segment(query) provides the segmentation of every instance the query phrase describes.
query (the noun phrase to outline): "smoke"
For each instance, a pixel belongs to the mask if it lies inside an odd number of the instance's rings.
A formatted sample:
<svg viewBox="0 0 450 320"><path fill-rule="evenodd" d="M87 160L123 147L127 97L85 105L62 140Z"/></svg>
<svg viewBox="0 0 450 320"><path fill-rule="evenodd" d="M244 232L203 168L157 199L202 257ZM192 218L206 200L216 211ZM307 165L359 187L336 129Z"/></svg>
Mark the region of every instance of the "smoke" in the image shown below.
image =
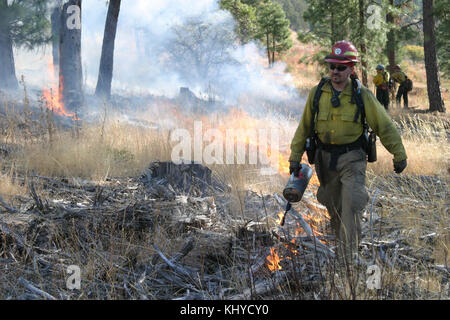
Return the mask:
<svg viewBox="0 0 450 320"><path fill-rule="evenodd" d="M284 72L286 66L280 61L268 70L265 50L253 42L245 45L239 45L234 32L235 22L231 14L220 9L217 0L122 0L115 46L114 69L112 88L114 94L132 94L149 93L159 96L175 97L179 92L179 87L188 87L198 95L207 92L228 103L235 103L244 100L248 102L266 100L285 103L294 101L298 109L304 100L298 96L291 76ZM105 0L84 0L82 11L82 54L83 72L86 93L93 94L97 81L107 6ZM42 59L41 67L30 55L19 52L18 73L29 73L31 78L38 77L39 68L46 70L51 49L47 49L41 53L48 56ZM42 88L48 79L40 79ZM31 69L27 62L34 64Z"/></svg>

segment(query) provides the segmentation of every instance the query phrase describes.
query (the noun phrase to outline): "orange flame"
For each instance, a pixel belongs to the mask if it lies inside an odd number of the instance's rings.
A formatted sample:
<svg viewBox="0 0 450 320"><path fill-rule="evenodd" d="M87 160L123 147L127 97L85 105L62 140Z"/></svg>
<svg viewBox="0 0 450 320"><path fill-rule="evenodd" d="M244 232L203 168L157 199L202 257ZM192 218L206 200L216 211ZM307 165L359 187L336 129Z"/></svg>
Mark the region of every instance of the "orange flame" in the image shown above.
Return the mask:
<svg viewBox="0 0 450 320"><path fill-rule="evenodd" d="M75 113L71 113L66 111L63 100L63 93L62 95L63 87L63 79L61 75L59 79L59 85L55 80L55 68L51 59L49 59L48 66L48 71L50 78L50 88L44 88L42 91L42 98L43 96L45 106L50 110L55 113L62 116L71 117L75 119L76 117ZM54 94L56 91L57 95Z"/></svg>
<svg viewBox="0 0 450 320"><path fill-rule="evenodd" d="M276 221L276 224L281 224L283 216L284 216L284 212L282 211L278 213L278 217Z"/></svg>
<svg viewBox="0 0 450 320"><path fill-rule="evenodd" d="M281 265L279 264L281 260L278 254L278 250L275 248L270 248L270 253L266 258L268 261L267 266L269 269L269 270L273 272L282 269Z"/></svg>
<svg viewBox="0 0 450 320"><path fill-rule="evenodd" d="M287 155L280 152L279 155L279 173L285 175L289 175L289 164L288 157Z"/></svg>

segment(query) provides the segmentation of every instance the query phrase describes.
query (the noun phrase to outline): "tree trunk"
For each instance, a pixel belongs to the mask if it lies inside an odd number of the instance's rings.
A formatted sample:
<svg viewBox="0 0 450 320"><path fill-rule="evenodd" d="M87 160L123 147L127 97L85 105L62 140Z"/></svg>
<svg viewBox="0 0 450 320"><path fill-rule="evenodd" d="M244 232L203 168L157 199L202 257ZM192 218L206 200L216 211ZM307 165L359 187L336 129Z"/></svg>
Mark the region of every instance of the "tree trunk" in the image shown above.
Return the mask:
<svg viewBox="0 0 450 320"><path fill-rule="evenodd" d="M440 81L436 50L435 27L435 23L432 11L433 9L433 0L423 0L423 22L424 44L424 53L427 83L427 88L429 103L429 111L434 111L445 112L445 108L440 89Z"/></svg>
<svg viewBox="0 0 450 320"><path fill-rule="evenodd" d="M359 22L360 40L361 63L362 81L363 85L367 87L368 85L368 81L366 56L367 50L366 52L365 35L366 26L365 23L365 17L366 7L364 1L365 0L359 0Z"/></svg>
<svg viewBox="0 0 450 320"><path fill-rule="evenodd" d="M267 30L266 37L267 48L268 60L269 68L271 68L271 62L270 45L269 34Z"/></svg>
<svg viewBox="0 0 450 320"><path fill-rule="evenodd" d="M78 112L83 102L82 77L81 50L81 27L73 27L69 28L68 21L73 18L74 15L68 13L69 6L78 6L81 15L81 0L69 0L68 3L64 4L61 15L61 20L59 51L59 86L60 98L64 103L64 105L67 111ZM76 18L78 18L81 22L81 16Z"/></svg>
<svg viewBox="0 0 450 320"><path fill-rule="evenodd" d="M4 26L4 28L0 28L0 89L13 89L13 90L18 88L18 84L15 71L15 64L13 52L13 44L8 27L9 26ZM2 2L2 6L5 7L7 6L7 0L0 0Z"/></svg>
<svg viewBox="0 0 450 320"><path fill-rule="evenodd" d="M121 0L110 0L105 26L100 65L98 80L96 90L96 96L108 99L109 100L111 93L111 87L113 72L114 49L117 26L121 2Z"/></svg>
<svg viewBox="0 0 450 320"><path fill-rule="evenodd" d="M331 10L330 23L330 29L331 39L330 37L331 43L331 47L337 42L336 37L335 23L334 12L335 11ZM330 5L327 6L330 7Z"/></svg>
<svg viewBox="0 0 450 320"><path fill-rule="evenodd" d="M276 47L275 32L274 33L272 39L272 66L272 68L275 62L275 53Z"/></svg>
<svg viewBox="0 0 450 320"><path fill-rule="evenodd" d="M391 73L393 72L393 69L396 63L396 57L395 50L396 48L395 31L392 26L394 22L394 17L392 13L388 13L386 17L386 19L387 23L391 25L391 29L388 31L387 36L386 48L389 65L388 71ZM393 6L394 4L394 0L390 0L390 5Z"/></svg>
<svg viewBox="0 0 450 320"><path fill-rule="evenodd" d="M394 67L396 64L396 42L395 31L392 26L394 22L394 16L391 12L386 15L386 21L391 27L387 34L386 48L386 52L389 64L387 69L391 75L394 71ZM392 87L390 90L391 98L390 96L391 101L395 101L396 90L397 88L396 82L394 82ZM392 7L394 4L394 0L390 0L389 3Z"/></svg>
<svg viewBox="0 0 450 320"><path fill-rule="evenodd" d="M52 49L53 65L56 73L56 71L59 65L59 46L60 38L61 16L61 6L58 5L52 10L51 17L52 42Z"/></svg>

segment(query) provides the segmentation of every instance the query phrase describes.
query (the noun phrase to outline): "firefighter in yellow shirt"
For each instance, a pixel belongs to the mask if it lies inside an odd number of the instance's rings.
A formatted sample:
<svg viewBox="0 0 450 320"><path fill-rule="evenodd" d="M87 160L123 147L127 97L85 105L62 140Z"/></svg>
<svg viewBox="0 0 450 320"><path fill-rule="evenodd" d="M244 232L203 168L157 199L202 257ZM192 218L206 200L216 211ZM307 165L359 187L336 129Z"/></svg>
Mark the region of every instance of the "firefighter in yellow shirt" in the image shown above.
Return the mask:
<svg viewBox="0 0 450 320"><path fill-rule="evenodd" d="M291 142L290 173L298 176L301 166L300 162L306 149L310 161L310 154L314 155L315 168L320 184L317 194L318 201L326 207L331 217L331 225L337 240L338 256L348 261L357 250L361 231L360 220L364 209L369 199L365 184L367 155L364 149L365 133L365 119L369 125L380 138L382 144L394 157L393 161L395 173L401 173L407 166L407 156L400 136L387 112L369 89L361 85L359 81L350 77L354 70L358 53L354 45L346 41L339 41L332 47L332 53L324 59L329 65L329 78L322 79L321 83L310 91L299 125ZM310 149L313 145L318 146L313 153Z"/></svg>
<svg viewBox="0 0 450 320"><path fill-rule="evenodd" d="M385 67L381 64L376 67L377 75L374 77L373 82L375 84L376 88L376 97L379 102L383 105L386 110L388 110L389 102L389 74L385 71Z"/></svg>
<svg viewBox="0 0 450 320"><path fill-rule="evenodd" d="M401 98L403 97L404 108L408 109L408 90L406 86L406 81L407 77L405 73L401 71L400 65L396 65L394 68L394 73L392 73L391 78L395 81L399 83L399 87L397 92L396 99L397 107L399 107L401 103Z"/></svg>

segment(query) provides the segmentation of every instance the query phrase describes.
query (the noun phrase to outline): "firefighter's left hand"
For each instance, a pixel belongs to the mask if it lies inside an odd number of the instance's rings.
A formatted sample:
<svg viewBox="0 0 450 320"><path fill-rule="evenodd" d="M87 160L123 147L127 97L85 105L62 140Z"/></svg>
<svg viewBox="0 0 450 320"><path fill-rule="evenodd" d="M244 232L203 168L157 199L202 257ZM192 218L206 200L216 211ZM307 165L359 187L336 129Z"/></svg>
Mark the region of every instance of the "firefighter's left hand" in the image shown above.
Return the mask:
<svg viewBox="0 0 450 320"><path fill-rule="evenodd" d="M290 165L289 170L290 174L294 173L294 176L298 176L301 168L301 166L300 162L296 161L290 161Z"/></svg>
<svg viewBox="0 0 450 320"><path fill-rule="evenodd" d="M398 162L394 162L394 172L398 174L399 174L406 168L407 164L407 163L406 159Z"/></svg>

